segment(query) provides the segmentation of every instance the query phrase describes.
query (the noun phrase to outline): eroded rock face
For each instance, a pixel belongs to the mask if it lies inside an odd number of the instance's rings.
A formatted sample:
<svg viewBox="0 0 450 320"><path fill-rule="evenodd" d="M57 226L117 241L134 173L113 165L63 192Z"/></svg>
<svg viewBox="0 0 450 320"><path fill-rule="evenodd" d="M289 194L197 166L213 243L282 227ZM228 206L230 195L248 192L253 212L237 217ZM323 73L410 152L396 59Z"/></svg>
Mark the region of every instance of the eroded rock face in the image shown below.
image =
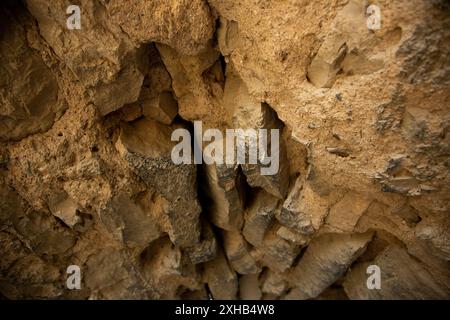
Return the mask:
<svg viewBox="0 0 450 320"><path fill-rule="evenodd" d="M285 297L289 299L300 299L315 298L328 287L341 277L352 263L363 253L372 237L370 232L365 234L325 234L314 239L307 248L305 253L298 265L293 269L290 278L291 283L294 289Z"/></svg>
<svg viewBox="0 0 450 320"><path fill-rule="evenodd" d="M67 105L61 93L56 77L46 65L39 53L32 49L27 38L27 32L37 32L31 28L32 22L32 16L16 8L8 8L1 12L1 18L2 40L0 44L0 54L2 58L1 71L0 129L0 140L21 139L33 133L47 131L66 109Z"/></svg>
<svg viewBox="0 0 450 320"><path fill-rule="evenodd" d="M187 164L175 165L171 158L171 151L175 144L171 139L171 134L178 126L168 127L150 119L141 119L129 124L123 124L119 138L116 143L116 148L124 159L128 162L135 172L144 182L150 188L155 190L167 200L167 219L170 226L169 234L172 241L181 246L191 246L199 242L199 214L201 209L197 199L196 172L196 166Z"/></svg>
<svg viewBox="0 0 450 320"><path fill-rule="evenodd" d="M381 28L368 29L368 1L244 1L232 0L131 1L79 0L81 29L67 29L67 1L28 0L21 3L7 0L0 8L1 39L0 48L0 297L11 299L34 298L55 299L449 299L450 213L450 109L450 9L446 1L379 1ZM279 143L273 154L279 161L278 171L270 175L262 175L262 163L175 163L172 159L174 129L185 129L193 138L186 143L193 149L202 137L193 136L193 121L202 121L203 130L218 129L225 145L226 129L279 130ZM81 269L80 289L69 290L67 267L75 265ZM379 281L380 288L368 288Z"/></svg>

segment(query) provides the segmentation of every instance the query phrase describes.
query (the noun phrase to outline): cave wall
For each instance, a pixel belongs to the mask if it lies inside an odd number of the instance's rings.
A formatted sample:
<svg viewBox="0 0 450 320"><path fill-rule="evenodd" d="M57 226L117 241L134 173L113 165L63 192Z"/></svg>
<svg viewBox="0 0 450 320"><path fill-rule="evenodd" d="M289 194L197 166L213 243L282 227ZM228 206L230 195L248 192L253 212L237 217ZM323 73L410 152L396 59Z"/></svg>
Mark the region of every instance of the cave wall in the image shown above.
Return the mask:
<svg viewBox="0 0 450 320"><path fill-rule="evenodd" d="M26 0L22 3L8 0L1 4L0 83L0 293L4 298L111 299L170 299L174 298L215 299L448 299L450 295L450 104L450 4L446 1L413 0L377 1L381 14L381 29L371 30L367 27L367 0L244 0L161 0L147 1L91 0L65 1ZM280 170L273 176L260 175L260 165L174 164L171 160L171 132L182 127L191 131L195 121L202 121L203 129L216 128L223 132L229 128L280 129ZM71 3L81 7L81 30L68 30L66 9ZM67 266L79 265L82 277L80 290L66 288ZM367 268L376 264L381 269L381 289L367 289Z"/></svg>

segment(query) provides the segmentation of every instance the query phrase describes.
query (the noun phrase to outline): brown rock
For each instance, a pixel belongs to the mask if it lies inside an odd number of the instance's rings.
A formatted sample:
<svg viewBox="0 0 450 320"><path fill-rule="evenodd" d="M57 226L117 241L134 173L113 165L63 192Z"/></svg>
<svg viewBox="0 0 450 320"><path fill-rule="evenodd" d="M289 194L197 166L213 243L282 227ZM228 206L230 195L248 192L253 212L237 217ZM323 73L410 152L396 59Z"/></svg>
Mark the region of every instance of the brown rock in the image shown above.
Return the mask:
<svg viewBox="0 0 450 320"><path fill-rule="evenodd" d="M313 239L307 249L300 261L293 270L289 278L291 283L294 287L286 297L288 299L305 299L317 297L320 293L332 284L347 271L348 267L364 252L369 241L371 240L373 233L369 232L364 234L325 234Z"/></svg>
<svg viewBox="0 0 450 320"><path fill-rule="evenodd" d="M123 124L121 134L115 146L122 156L130 165L139 177L151 188L155 190L169 201L167 215L172 229L170 235L172 240L177 244L183 246L191 246L198 243L200 230L199 221L200 208L196 193L196 166L187 164L177 165L171 161L171 152L175 143L170 140L171 135L176 126L168 127L149 119L142 119L130 124Z"/></svg>
<svg viewBox="0 0 450 320"><path fill-rule="evenodd" d="M243 223L243 211L242 178L238 171L236 166L212 164L213 165L205 165L206 186L205 193L211 198L212 202L210 209L210 217L212 222L219 227L226 230L240 230Z"/></svg>
<svg viewBox="0 0 450 320"><path fill-rule="evenodd" d="M409 299L413 300L434 299L447 299L450 291L448 277L438 281L434 278L423 264L409 255L406 250L394 245L390 245L384 250L372 261L357 264L349 272L343 284L345 291L350 299ZM370 290L367 286L368 279L373 273L368 273L367 269L370 265L374 265L380 268L380 288Z"/></svg>
<svg viewBox="0 0 450 320"><path fill-rule="evenodd" d="M247 274L239 278L239 289L240 299L245 300L260 300L262 296L261 289L260 291L259 284L259 279L258 281L259 274Z"/></svg>
<svg viewBox="0 0 450 320"><path fill-rule="evenodd" d="M205 269L205 275L204 273L205 280L212 294L214 299L236 299L238 288L238 282L237 277L235 273L230 267L223 253L219 251L216 259L205 263L204 267Z"/></svg>
<svg viewBox="0 0 450 320"><path fill-rule="evenodd" d="M32 18L19 7L10 5L9 9L1 10L0 16L4 37L0 44L0 55L2 59L0 70L0 140L20 139L34 133L47 131L66 109L67 105L60 91L57 80L38 53L31 48L27 40L27 32L32 32L29 22Z"/></svg>
<svg viewBox="0 0 450 320"><path fill-rule="evenodd" d="M261 270L256 264L255 260L250 254L250 247L244 239L240 233L231 231L225 231L223 234L224 242L224 246L226 255L231 266L235 271L241 274L250 274L257 273Z"/></svg>
<svg viewBox="0 0 450 320"><path fill-rule="evenodd" d="M258 191L252 204L245 212L245 224L242 233L246 240L255 247L259 247L263 242L266 232L269 228L275 215L275 211L279 200L263 190Z"/></svg>

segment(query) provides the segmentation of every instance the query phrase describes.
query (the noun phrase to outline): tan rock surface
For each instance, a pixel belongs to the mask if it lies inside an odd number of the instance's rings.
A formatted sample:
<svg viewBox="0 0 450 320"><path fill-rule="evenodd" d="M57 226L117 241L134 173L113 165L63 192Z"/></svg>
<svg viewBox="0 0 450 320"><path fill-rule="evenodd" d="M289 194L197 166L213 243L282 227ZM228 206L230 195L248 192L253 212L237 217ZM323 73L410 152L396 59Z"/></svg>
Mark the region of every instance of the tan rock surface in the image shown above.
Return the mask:
<svg viewBox="0 0 450 320"><path fill-rule="evenodd" d="M449 299L450 214L450 5L444 0L389 1L347 0L289 1L261 0L79 1L81 29L67 29L68 0L5 1L0 8L0 225L0 298L14 299L348 299ZM279 170L273 175L261 175L262 164L174 164L170 154L177 142L170 139L174 129L186 129L193 138L193 121L202 121L203 132L208 129L279 129ZM81 267L81 290L70 290L66 285L68 266ZM367 289L367 268L373 264L381 269L381 289ZM367 8L371 3L380 7L381 28L369 29Z"/></svg>

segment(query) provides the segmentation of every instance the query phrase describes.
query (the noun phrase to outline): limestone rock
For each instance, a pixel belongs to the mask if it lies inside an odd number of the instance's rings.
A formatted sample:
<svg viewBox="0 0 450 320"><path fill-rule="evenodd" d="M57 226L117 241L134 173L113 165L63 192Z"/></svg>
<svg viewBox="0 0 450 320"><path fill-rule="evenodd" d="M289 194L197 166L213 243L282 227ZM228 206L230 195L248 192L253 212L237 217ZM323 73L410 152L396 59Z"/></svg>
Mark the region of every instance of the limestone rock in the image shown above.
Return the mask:
<svg viewBox="0 0 450 320"><path fill-rule="evenodd" d="M243 209L242 178L236 166L212 164L213 165L205 165L206 187L205 193L212 199L212 204L210 208L210 213L211 221L216 225L226 230L240 230L243 223Z"/></svg>
<svg viewBox="0 0 450 320"><path fill-rule="evenodd" d="M277 230L281 227L278 225L274 225L266 234L264 240L263 245L257 248L255 254L258 261L261 261L261 263L277 272L284 272L293 265L295 259L300 252L300 247L295 244L285 240L277 235Z"/></svg>
<svg viewBox="0 0 450 320"><path fill-rule="evenodd" d="M259 187L279 198L283 198L287 191L289 170L286 153L286 149L282 134L283 124L278 118L276 113L269 105L255 101L249 94L245 84L232 70L227 73L227 79L225 85L223 101L225 105L234 110L233 117L233 124L235 128L244 130L251 129L257 130L262 129L267 130L267 143L258 144L258 164L250 164L249 159L242 166L243 172L246 176L248 184L253 187ZM259 134L257 138L247 135L240 140L237 139L236 144L242 148L249 147L246 150L246 157L249 157L249 152L252 148L256 148L255 144L260 142ZM262 172L262 168L273 164L274 160L278 162L277 170L273 173L267 175ZM261 154L263 153L267 156L273 148L274 153L270 155L272 162L267 165L261 163ZM272 146L272 129L279 130L279 139L275 141L276 146ZM254 132L258 134L259 130Z"/></svg>
<svg viewBox="0 0 450 320"><path fill-rule="evenodd" d="M0 299L449 299L450 128L450 60L450 6L446 0L388 1L296 1L184 0L162 1L79 0L72 4L81 7L81 29L67 28L72 17L67 0L4 1L0 7L2 33L0 57ZM198 128L199 121L205 130L249 129L238 133L237 145L269 152L250 164L251 149L244 151L247 162L227 165L206 163L175 165L171 158L173 130ZM67 266L79 265L82 277L81 290L66 290ZM367 266L380 266L381 289L367 290ZM258 133L271 130L266 150L255 143ZM197 135L188 146L198 146L203 139ZM279 145L269 139L279 133ZM265 174L280 159L272 174Z"/></svg>
<svg viewBox="0 0 450 320"><path fill-rule="evenodd" d="M206 262L212 260L217 256L218 246L216 238L212 230L211 226L207 223L203 221L202 228L202 232L201 236L200 243L192 247L185 248L189 257L193 264L197 264Z"/></svg>
<svg viewBox="0 0 450 320"><path fill-rule="evenodd" d="M158 97L151 100L143 104L143 115L167 125L170 125L177 114L178 108L177 102L175 101L170 92L161 92Z"/></svg>
<svg viewBox="0 0 450 320"><path fill-rule="evenodd" d="M290 281L294 287L286 297L289 299L305 299L317 297L320 293L332 284L345 273L351 264L363 253L372 237L373 233L367 233L363 234L325 234L313 239L307 249L300 261L291 272Z"/></svg>
<svg viewBox="0 0 450 320"><path fill-rule="evenodd" d="M240 299L245 300L260 300L262 296L261 289L260 291L259 285L258 274L250 274L240 277L239 282L239 289Z"/></svg>
<svg viewBox="0 0 450 320"><path fill-rule="evenodd" d="M56 195L49 204L50 209L53 214L54 215L62 220L67 225L72 228L80 219L77 214L78 205L70 198L66 195L62 194L60 195Z"/></svg>
<svg viewBox="0 0 450 320"><path fill-rule="evenodd" d="M27 40L27 32L35 32L30 25L31 17L22 11L20 7L8 5L8 9L1 10L0 18L2 22L3 38L0 44L0 55L2 59L0 70L0 81L1 85L0 94L0 140L20 139L37 132L43 132L49 129L65 110L67 105L62 95L56 78L45 64L38 52L32 49Z"/></svg>
<svg viewBox="0 0 450 320"><path fill-rule="evenodd" d="M201 279L197 273L194 265L190 263L188 257L181 251L180 247L174 245L168 237L162 237L151 244L142 254L143 263L143 275L148 284L153 299L165 299L176 296L178 290L184 289L194 291L200 289L200 285Z"/></svg>
<svg viewBox="0 0 450 320"><path fill-rule="evenodd" d="M167 215L172 228L170 236L174 242L185 247L198 243L200 230L199 219L200 207L197 199L196 188L196 166L187 164L177 165L171 161L171 152L175 143L170 140L171 135L176 126L168 127L149 119L142 119L130 124L123 124L122 131L116 146L123 158L126 159L136 173L149 187L155 190L169 201Z"/></svg>
<svg viewBox="0 0 450 320"><path fill-rule="evenodd" d="M119 240L123 241L130 246L140 246L145 248L151 242L161 236L160 227L157 222L156 217L147 212L124 194L121 194L112 199L112 200L101 214L102 221L112 234L116 234Z"/></svg>
<svg viewBox="0 0 450 320"><path fill-rule="evenodd" d="M250 247L241 234L237 232L229 231L225 231L223 235L224 241L224 247L227 258L230 263L231 267L237 272L241 274L250 274L257 273L261 270L256 264L255 260L250 254Z"/></svg>
<svg viewBox="0 0 450 320"><path fill-rule="evenodd" d="M287 288L287 283L283 277L282 275L277 272L272 271L269 269L265 271L261 277L261 281L262 283L261 288L262 292L269 294L274 294L272 295L278 296L282 295Z"/></svg>
<svg viewBox="0 0 450 320"><path fill-rule="evenodd" d="M353 193L347 193L340 201L330 208L330 211L326 219L326 227L330 228L333 232L352 232L357 224L358 221L368 207L370 203L370 199L363 195L357 194Z"/></svg>
<svg viewBox="0 0 450 320"><path fill-rule="evenodd" d="M331 87L336 79L338 73L344 71L352 74L357 73L370 73L379 69L383 66L382 62L374 58L370 60L366 55L365 50L360 50L365 47L361 42L364 35L368 38L367 17L365 16L367 5L365 0L352 0L337 13L336 21L326 39L322 44L308 69L308 78L316 87Z"/></svg>
<svg viewBox="0 0 450 320"><path fill-rule="evenodd" d="M83 0L80 4L82 25L80 30L69 30L66 25L67 16L65 15L68 5L63 1L56 1L51 4L40 0L27 0L27 7L39 23L40 33L56 54L67 66L86 91L103 116L123 106L123 105L137 100L144 76L142 71L145 67L145 46L137 51L135 46L118 25L111 22L106 10L102 3Z"/></svg>
<svg viewBox="0 0 450 320"><path fill-rule="evenodd" d="M245 213L245 222L242 233L246 240L255 247L261 246L265 236L266 231L268 230L274 218L276 208L279 200L261 189L256 195L252 203Z"/></svg>
<svg viewBox="0 0 450 320"><path fill-rule="evenodd" d="M205 46L208 40L212 37L214 29L214 23L207 1L201 0L188 1L186 0L169 2L160 0L150 2L134 1L130 5L124 6L122 2L118 0L111 1L102 1L113 22L121 27L132 40L138 43L158 42L163 43L171 47L184 54L192 55L196 53Z"/></svg>
<svg viewBox="0 0 450 320"><path fill-rule="evenodd" d="M309 238L290 229L283 226L281 226L277 231L277 235L282 238L295 244L296 245L301 246L305 246L308 242Z"/></svg>
<svg viewBox="0 0 450 320"><path fill-rule="evenodd" d="M167 45L157 44L157 47L165 66L171 77L174 95L178 103L179 111L179 115L184 119L192 121L201 120L207 125L214 127L219 127L222 122L218 120L225 116L224 111L221 107L221 98L223 94L223 89L221 83L223 80L223 75L222 68L214 68L217 64L220 54L211 44L207 46L195 55L186 55L178 52ZM209 75L211 69L214 69L211 79L205 75Z"/></svg>
<svg viewBox="0 0 450 320"><path fill-rule="evenodd" d="M293 187L290 191L282 207L279 211L276 216L278 221L284 226L289 227L293 229L300 234L309 235L314 232L314 228L312 224L311 217L307 212L301 211L301 202L302 180L298 177Z"/></svg>
<svg viewBox="0 0 450 320"><path fill-rule="evenodd" d="M432 299L447 299L450 289L448 283L449 278L444 278L443 281L438 281L434 278L423 264L412 257L403 248L393 245L391 245L377 255L373 261L366 262L355 265L348 274L343 284L345 290L350 299L411 299L415 300ZM371 274L366 273L370 265L374 265L378 267L380 271L380 288L370 290L367 286L368 278Z"/></svg>
<svg viewBox="0 0 450 320"><path fill-rule="evenodd" d="M205 266L205 280L212 294L214 299L237 299L238 283L236 274L230 267L223 253L219 251L217 257L213 260L205 263L204 268Z"/></svg>

